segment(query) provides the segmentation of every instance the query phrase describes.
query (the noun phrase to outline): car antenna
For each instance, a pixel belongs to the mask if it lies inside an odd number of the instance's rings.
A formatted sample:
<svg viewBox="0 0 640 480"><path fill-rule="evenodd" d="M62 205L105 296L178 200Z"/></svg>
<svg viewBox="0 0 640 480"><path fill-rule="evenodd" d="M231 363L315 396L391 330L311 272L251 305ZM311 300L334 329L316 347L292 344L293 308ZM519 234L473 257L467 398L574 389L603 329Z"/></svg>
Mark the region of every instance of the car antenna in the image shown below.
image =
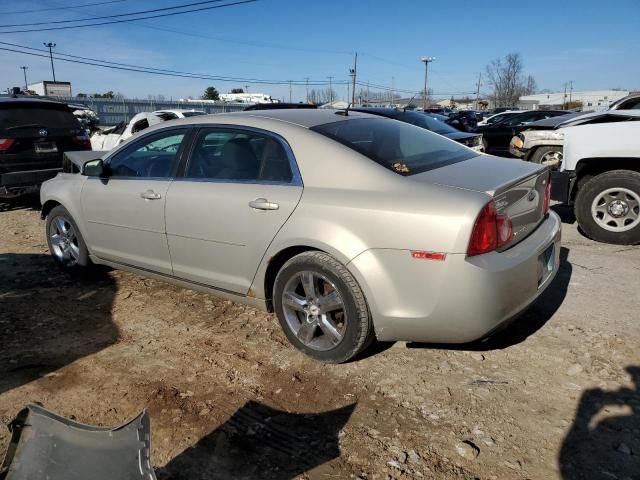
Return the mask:
<svg viewBox="0 0 640 480"><path fill-rule="evenodd" d="M406 104L403 110L405 113L407 109L411 104L419 92L416 92L411 98L407 105Z"/></svg>

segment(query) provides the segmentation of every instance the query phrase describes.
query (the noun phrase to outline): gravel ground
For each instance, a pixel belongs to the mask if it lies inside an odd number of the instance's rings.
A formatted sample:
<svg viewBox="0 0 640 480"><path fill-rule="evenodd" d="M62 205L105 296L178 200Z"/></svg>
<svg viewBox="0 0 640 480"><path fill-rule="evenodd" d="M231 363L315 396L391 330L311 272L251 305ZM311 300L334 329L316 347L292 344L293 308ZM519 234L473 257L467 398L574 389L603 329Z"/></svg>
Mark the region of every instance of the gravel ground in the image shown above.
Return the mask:
<svg viewBox="0 0 640 480"><path fill-rule="evenodd" d="M351 364L331 366L314 363L290 347L273 316L243 306L127 273L100 269L86 278L72 278L58 271L48 255L36 200L0 204L0 420L7 422L28 402L40 402L53 411L93 425L121 425L146 407L152 422L152 457L159 479L227 479L352 478L371 479L448 478L517 479L640 478L640 294L640 248L597 244L581 236L569 213L558 208L564 219L562 266L557 278L540 300L513 325L487 342L461 346L396 344L379 344ZM9 431L0 428L0 451L7 447Z"/></svg>

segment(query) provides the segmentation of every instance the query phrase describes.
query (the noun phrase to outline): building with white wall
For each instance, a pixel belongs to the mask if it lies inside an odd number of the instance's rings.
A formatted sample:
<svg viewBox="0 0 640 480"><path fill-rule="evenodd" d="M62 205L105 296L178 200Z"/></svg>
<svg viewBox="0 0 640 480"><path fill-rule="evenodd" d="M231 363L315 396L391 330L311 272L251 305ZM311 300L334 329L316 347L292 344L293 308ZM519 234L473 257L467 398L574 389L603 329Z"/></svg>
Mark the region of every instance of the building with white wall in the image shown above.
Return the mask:
<svg viewBox="0 0 640 480"><path fill-rule="evenodd" d="M596 111L607 110L613 102L628 95L630 91L614 90L596 90L592 91L581 91L548 93L543 93L531 95L521 96L517 105L523 109L561 109L565 103L572 102L582 102L582 110L592 110Z"/></svg>

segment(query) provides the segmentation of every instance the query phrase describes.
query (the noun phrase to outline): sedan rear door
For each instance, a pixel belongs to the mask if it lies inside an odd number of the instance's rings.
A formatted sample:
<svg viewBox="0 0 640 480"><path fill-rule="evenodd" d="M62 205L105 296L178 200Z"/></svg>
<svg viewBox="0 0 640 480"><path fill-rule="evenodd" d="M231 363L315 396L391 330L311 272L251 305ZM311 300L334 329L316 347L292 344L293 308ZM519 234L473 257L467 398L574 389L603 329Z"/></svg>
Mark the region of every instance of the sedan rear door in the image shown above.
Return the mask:
<svg viewBox="0 0 640 480"><path fill-rule="evenodd" d="M287 143L280 137L261 130L234 127L202 128L196 136L182 177L172 183L167 194L166 215L167 236L175 276L229 292L247 294L258 267L270 243L296 207L302 194L302 184L293 155Z"/></svg>

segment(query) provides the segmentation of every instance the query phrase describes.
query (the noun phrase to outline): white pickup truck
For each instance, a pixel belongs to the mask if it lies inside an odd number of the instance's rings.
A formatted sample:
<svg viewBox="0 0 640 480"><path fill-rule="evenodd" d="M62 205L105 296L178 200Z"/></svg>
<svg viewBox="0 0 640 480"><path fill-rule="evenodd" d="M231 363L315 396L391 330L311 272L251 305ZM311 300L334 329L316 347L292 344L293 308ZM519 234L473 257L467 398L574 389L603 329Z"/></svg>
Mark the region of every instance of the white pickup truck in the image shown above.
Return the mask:
<svg viewBox="0 0 640 480"><path fill-rule="evenodd" d="M640 110L629 110L624 113L628 116L617 122L585 124L561 128L564 134L563 143L563 157L558 169L552 171L552 199L573 205L579 226L586 235L595 240L608 243L628 245L640 243Z"/></svg>

